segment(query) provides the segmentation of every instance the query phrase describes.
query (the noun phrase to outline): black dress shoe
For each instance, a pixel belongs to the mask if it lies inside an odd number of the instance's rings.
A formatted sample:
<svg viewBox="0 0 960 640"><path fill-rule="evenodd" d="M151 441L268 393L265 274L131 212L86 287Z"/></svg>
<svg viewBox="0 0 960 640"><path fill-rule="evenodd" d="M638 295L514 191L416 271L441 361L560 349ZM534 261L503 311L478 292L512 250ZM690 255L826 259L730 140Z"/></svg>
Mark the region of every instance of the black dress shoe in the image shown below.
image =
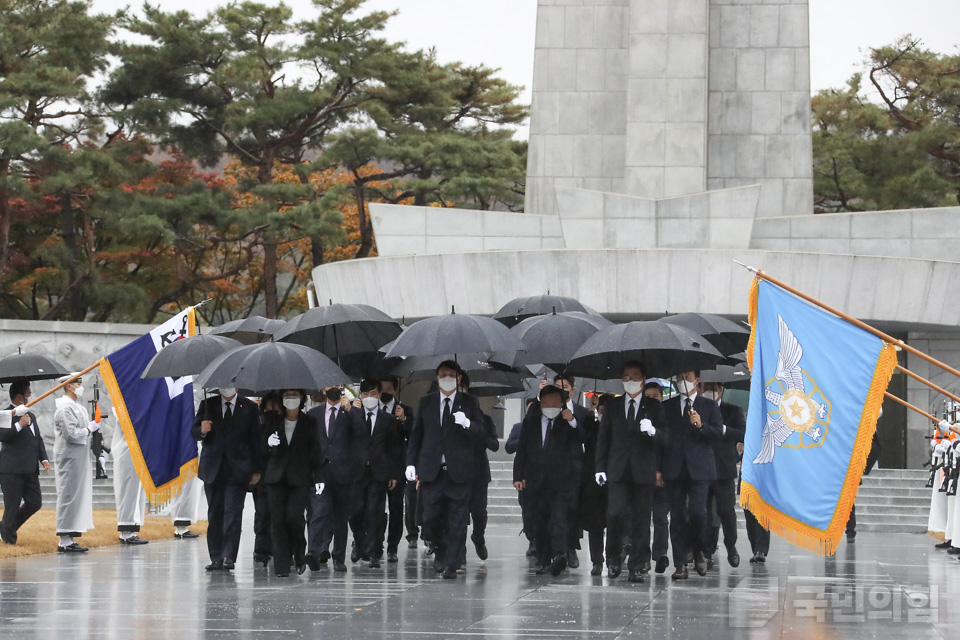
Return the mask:
<svg viewBox="0 0 960 640"><path fill-rule="evenodd" d="M568 566L572 569L577 569L580 565L578 555L575 549L571 549L567 554L566 561Z"/></svg>
<svg viewBox="0 0 960 640"><path fill-rule="evenodd" d="M320 568L320 564L319 559L315 556L311 554L306 554L304 558L305 564L309 567L311 571L318 571Z"/></svg>
<svg viewBox="0 0 960 640"><path fill-rule="evenodd" d="M552 561L549 568L551 575L555 577L560 575L567 566L567 558L566 554L559 554Z"/></svg>
<svg viewBox="0 0 960 640"><path fill-rule="evenodd" d="M443 579L455 579L457 576L457 572L449 567L443 571L442 574Z"/></svg>
<svg viewBox="0 0 960 640"><path fill-rule="evenodd" d="M128 538L120 538L121 545L141 545L148 544L149 541L142 539L135 535Z"/></svg>
<svg viewBox="0 0 960 640"><path fill-rule="evenodd" d="M428 557L433 555L434 554L434 550L432 546L428 546L425 551L424 555Z"/></svg>
<svg viewBox="0 0 960 640"><path fill-rule="evenodd" d="M476 542L475 540L475 547L478 558L482 561L486 561L488 558L488 550L486 546L484 541Z"/></svg>
<svg viewBox="0 0 960 640"><path fill-rule="evenodd" d="M65 546L60 546L58 545L57 549L58 553L80 553L87 552L89 549L86 547L80 546L78 543L74 542L69 545Z"/></svg>
<svg viewBox="0 0 960 640"><path fill-rule="evenodd" d="M17 541L16 533L4 528L5 529L0 529L0 541L6 544L15 545Z"/></svg>
<svg viewBox="0 0 960 640"><path fill-rule="evenodd" d="M375 557L370 559L369 564L369 568L380 568L381 566L381 562L380 558Z"/></svg>
<svg viewBox="0 0 960 640"><path fill-rule="evenodd" d="M689 576L687 567L685 565L676 568L675 572L671 576L671 580L677 580L688 579Z"/></svg>
<svg viewBox="0 0 960 640"><path fill-rule="evenodd" d="M707 572L707 565L706 560L702 552L697 551L694 555L694 567L697 574L701 576L705 576Z"/></svg>
<svg viewBox="0 0 960 640"><path fill-rule="evenodd" d="M276 574L277 577L284 578L289 577L289 571L277 571Z"/></svg>
<svg viewBox="0 0 960 640"><path fill-rule="evenodd" d="M175 538L180 539L189 539L200 538L199 534L198 534L188 530L183 533L175 533Z"/></svg>
<svg viewBox="0 0 960 640"><path fill-rule="evenodd" d="M535 546L533 542L530 542L527 549L526 554L525 552L526 557L535 557L536 555L536 550Z"/></svg>
<svg viewBox="0 0 960 640"><path fill-rule="evenodd" d="M235 566L235 562L233 560L225 558L222 562L222 568L226 571L230 571L234 570Z"/></svg>
<svg viewBox="0 0 960 640"><path fill-rule="evenodd" d="M594 563L591 570L591 576L598 576L602 575L602 571L603 567L602 563Z"/></svg>
<svg viewBox="0 0 960 640"><path fill-rule="evenodd" d="M714 559L712 554L708 554L705 556L706 560L706 568L708 572L714 568Z"/></svg>
<svg viewBox="0 0 960 640"><path fill-rule="evenodd" d="M960 554L960 547L955 547L951 546L947 551L947 553L952 555L956 555Z"/></svg>
<svg viewBox="0 0 960 640"><path fill-rule="evenodd" d="M329 550L325 549L320 552L318 560L320 564L326 564L331 557Z"/></svg>
<svg viewBox="0 0 960 640"><path fill-rule="evenodd" d="M355 543L351 551L350 559L352 563L357 563L361 559L362 555L361 551L357 547Z"/></svg>
<svg viewBox="0 0 960 640"><path fill-rule="evenodd" d="M856 534L855 532L848 532L846 535L848 544L849 543L853 543L855 542Z"/></svg>
<svg viewBox="0 0 960 640"><path fill-rule="evenodd" d="M418 539L408 540L408 549L417 549L418 545Z"/></svg>
<svg viewBox="0 0 960 640"><path fill-rule="evenodd" d="M396 552L388 552L387 555L387 562L392 564L393 563L397 563L398 561L398 556Z"/></svg>
<svg viewBox="0 0 960 640"><path fill-rule="evenodd" d="M445 570L446 566L441 559L434 557L434 569L436 573L441 573Z"/></svg>
<svg viewBox="0 0 960 640"><path fill-rule="evenodd" d="M223 569L223 560L219 560L209 563L205 568L206 571L218 571Z"/></svg>
<svg viewBox="0 0 960 640"><path fill-rule="evenodd" d="M752 565L753 564L757 562L757 555L759 555L755 553L754 555L750 557L749 561Z"/></svg>
<svg viewBox="0 0 960 640"><path fill-rule="evenodd" d="M333 567L335 572L346 572L347 570L345 563L341 561L334 560Z"/></svg>
<svg viewBox="0 0 960 640"><path fill-rule="evenodd" d="M267 567L270 559L270 555L266 554L260 553L255 552L253 558L255 563L262 564L265 569Z"/></svg>
<svg viewBox="0 0 960 640"><path fill-rule="evenodd" d="M296 566L296 571L298 575L302 575L305 573L307 566L304 562Z"/></svg>
<svg viewBox="0 0 960 640"><path fill-rule="evenodd" d="M740 557L735 547L730 547L728 550L727 559L730 566L735 568L739 566L740 562Z"/></svg>
<svg viewBox="0 0 960 640"><path fill-rule="evenodd" d="M756 562L761 564L765 563L765 559L766 557L764 553L760 552L758 552L755 556Z"/></svg>
<svg viewBox="0 0 960 640"><path fill-rule="evenodd" d="M643 583L644 579L643 572L636 570L630 570L628 580L632 583Z"/></svg>
<svg viewBox="0 0 960 640"><path fill-rule="evenodd" d="M621 573L622 569L621 564L615 565L608 565L608 570L607 574L608 578L614 579L619 577Z"/></svg>
<svg viewBox="0 0 960 640"><path fill-rule="evenodd" d="M543 575L547 573L549 569L548 566L544 565L539 562L537 562L535 566L535 575Z"/></svg>
<svg viewBox="0 0 960 640"><path fill-rule="evenodd" d="M946 540L942 542L935 545L935 548L940 549L949 549L952 545L952 541L950 540Z"/></svg>
<svg viewBox="0 0 960 640"><path fill-rule="evenodd" d="M659 574L663 574L669 566L669 561L668 557L664 555L659 557L656 562L655 571Z"/></svg>

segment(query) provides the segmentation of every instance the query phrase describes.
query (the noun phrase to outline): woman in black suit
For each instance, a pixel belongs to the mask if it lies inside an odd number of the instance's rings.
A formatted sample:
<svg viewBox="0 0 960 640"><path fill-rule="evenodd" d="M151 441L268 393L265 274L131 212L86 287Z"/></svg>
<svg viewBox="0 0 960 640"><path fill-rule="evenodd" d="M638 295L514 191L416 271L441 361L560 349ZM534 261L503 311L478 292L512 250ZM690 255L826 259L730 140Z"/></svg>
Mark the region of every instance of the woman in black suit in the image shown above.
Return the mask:
<svg viewBox="0 0 960 640"><path fill-rule="evenodd" d="M281 414L268 417L266 427L267 462L264 480L270 505L274 568L277 577L289 577L291 558L299 575L305 571L305 514L311 490L318 493L323 490L322 477L323 456L316 422L302 411L307 395L301 390L284 390L281 395L283 410Z"/></svg>

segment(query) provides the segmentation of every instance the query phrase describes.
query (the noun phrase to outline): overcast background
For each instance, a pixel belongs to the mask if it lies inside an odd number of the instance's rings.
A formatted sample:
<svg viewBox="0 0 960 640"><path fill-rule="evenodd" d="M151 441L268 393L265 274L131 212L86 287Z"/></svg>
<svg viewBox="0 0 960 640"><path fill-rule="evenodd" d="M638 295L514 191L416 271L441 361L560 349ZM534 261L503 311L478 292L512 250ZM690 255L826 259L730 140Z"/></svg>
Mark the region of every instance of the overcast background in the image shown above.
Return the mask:
<svg viewBox="0 0 960 640"><path fill-rule="evenodd" d="M525 86L523 100L529 104L532 78L537 0L368 0L369 9L398 10L399 14L390 21L386 36L389 40L406 42L410 50L435 47L441 60L485 65L501 69L501 76L514 84ZM942 53L957 54L957 26L960 22L960 0L809 0L810 15L812 91L842 86L863 61L865 49L893 43L900 35L909 34L921 38L926 47ZM210 0L163 0L159 2L166 11L188 8L196 12L205 12L225 2ZM93 0L95 10L107 12L129 6L136 9L143 5L119 0ZM302 16L311 10L310 0L287 0L286 4ZM526 129L518 131L518 137L526 137Z"/></svg>

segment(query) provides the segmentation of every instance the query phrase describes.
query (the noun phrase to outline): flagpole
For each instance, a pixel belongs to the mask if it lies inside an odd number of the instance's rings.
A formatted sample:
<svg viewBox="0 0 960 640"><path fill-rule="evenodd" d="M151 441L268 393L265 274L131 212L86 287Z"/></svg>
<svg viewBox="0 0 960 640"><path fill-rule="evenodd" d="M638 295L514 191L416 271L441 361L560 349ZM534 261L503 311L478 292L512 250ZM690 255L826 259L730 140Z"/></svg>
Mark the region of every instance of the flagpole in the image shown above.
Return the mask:
<svg viewBox="0 0 960 640"><path fill-rule="evenodd" d="M67 380L59 384L28 403L24 406L30 407L36 404L40 401L51 395L62 388L80 378L100 366L100 361L98 361L84 370L74 375Z"/></svg>
<svg viewBox="0 0 960 640"><path fill-rule="evenodd" d="M880 339L916 356L927 362L936 366L960 378L960 371L924 353L900 340L895 338L797 289L769 275L763 271L735 260L733 261L754 273L759 277L786 290L803 299L880 338ZM921 378L917 379L927 382Z"/></svg>
<svg viewBox="0 0 960 640"><path fill-rule="evenodd" d="M888 392L885 392L885 397L891 399L900 404L908 408L929 419L939 426L940 420L931 414Z"/></svg>

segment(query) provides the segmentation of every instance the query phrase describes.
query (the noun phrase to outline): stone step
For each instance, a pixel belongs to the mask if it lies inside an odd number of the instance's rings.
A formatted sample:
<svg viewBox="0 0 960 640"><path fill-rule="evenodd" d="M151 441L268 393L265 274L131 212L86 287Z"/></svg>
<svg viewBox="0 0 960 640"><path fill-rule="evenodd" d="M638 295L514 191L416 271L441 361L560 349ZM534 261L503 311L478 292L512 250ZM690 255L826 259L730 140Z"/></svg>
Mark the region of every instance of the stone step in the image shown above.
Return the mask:
<svg viewBox="0 0 960 640"><path fill-rule="evenodd" d="M882 524L878 524L860 523L858 513L858 520L857 527L858 531L867 532L898 533L926 533L926 523L922 524L894 524L890 523Z"/></svg>
<svg viewBox="0 0 960 640"><path fill-rule="evenodd" d="M932 492L932 488L898 488L876 487L864 485L858 488L857 498L871 496L881 497L892 496L914 499L921 499L930 500Z"/></svg>
<svg viewBox="0 0 960 640"><path fill-rule="evenodd" d="M929 508L930 502L928 498L914 498L902 496L864 496L858 494L856 501L857 508L869 506L873 507L894 506L905 506L925 508Z"/></svg>

